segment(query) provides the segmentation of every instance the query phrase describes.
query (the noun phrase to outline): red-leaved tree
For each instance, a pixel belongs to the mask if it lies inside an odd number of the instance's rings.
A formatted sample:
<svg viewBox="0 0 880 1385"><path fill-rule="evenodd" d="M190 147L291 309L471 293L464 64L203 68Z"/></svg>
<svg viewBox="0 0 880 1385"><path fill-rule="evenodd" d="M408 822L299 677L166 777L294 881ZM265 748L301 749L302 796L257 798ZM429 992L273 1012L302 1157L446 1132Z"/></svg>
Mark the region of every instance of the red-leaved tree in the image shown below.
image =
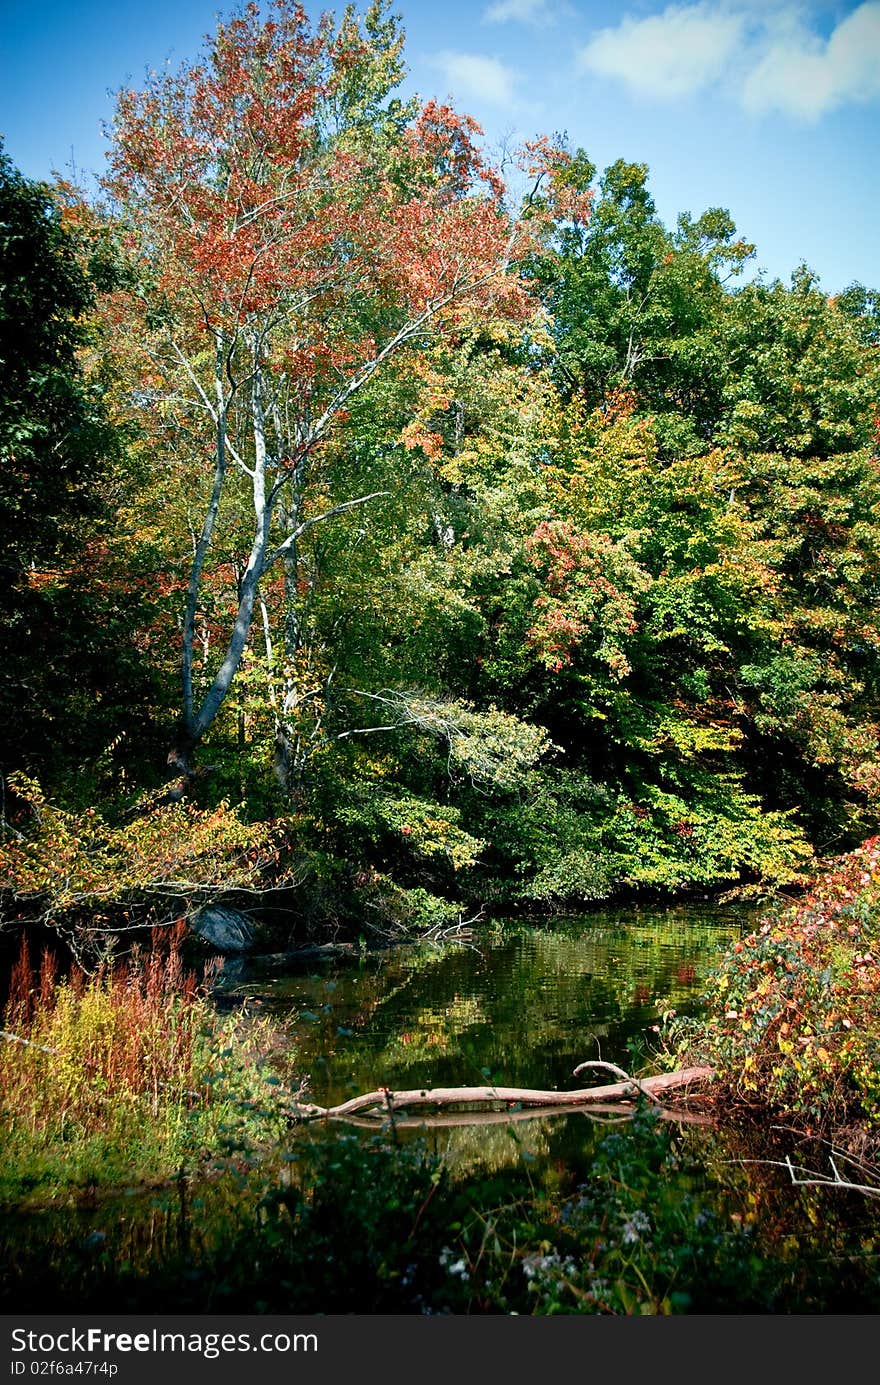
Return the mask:
<svg viewBox="0 0 880 1385"><path fill-rule="evenodd" d="M534 197L531 218L515 219L505 206L503 185L477 149L478 126L445 105L405 106L390 95L401 76L402 34L377 0L360 22L350 7L338 23L326 15L314 26L295 0L273 0L268 19L251 3L241 16L220 24L201 62L173 74L153 75L142 90L119 95L107 186L125 230L136 286L114 296L118 333L127 338L135 407L162 421L157 437L213 468L199 528L196 524L182 623L182 709L169 761L185 786L193 771L193 752L216 718L242 659L260 599L261 579L277 563L286 574L285 660L292 668L301 636L298 601L299 545L306 531L351 508L379 502L380 492L326 497L314 480L320 454L355 396L390 359L482 312L522 321L534 308L515 266L539 226L541 201ZM221 508L235 473L245 480L252 514L250 547L238 570L234 612L221 639L222 652L200 683L193 675L200 604ZM276 738L283 779L294 775L287 724L297 695L292 675L276 710ZM534 177L561 170L565 157L547 146Z"/></svg>

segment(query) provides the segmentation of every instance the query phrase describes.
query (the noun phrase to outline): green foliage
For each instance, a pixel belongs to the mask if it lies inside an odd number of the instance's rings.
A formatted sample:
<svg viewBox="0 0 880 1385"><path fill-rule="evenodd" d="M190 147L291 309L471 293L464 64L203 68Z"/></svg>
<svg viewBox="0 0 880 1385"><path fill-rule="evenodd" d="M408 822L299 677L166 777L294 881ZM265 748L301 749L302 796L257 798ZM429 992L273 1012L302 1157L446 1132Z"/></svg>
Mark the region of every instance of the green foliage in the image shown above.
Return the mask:
<svg viewBox="0 0 880 1385"><path fill-rule="evenodd" d="M801 834L784 813L766 811L757 796L745 794L736 776L717 772L713 775L697 774L683 780L675 793L647 784L640 800L621 802L606 829L605 840L614 848L617 866L628 882L672 889L687 885L710 886L754 872L762 881L788 885L803 883L812 855Z"/></svg>
<svg viewBox="0 0 880 1385"><path fill-rule="evenodd" d="M611 863L607 857L595 851L575 848L564 852L556 851L546 853L549 859L526 883L521 893L521 899L545 903L561 903L567 905L606 898L611 891L612 881L610 874Z"/></svg>
<svg viewBox="0 0 880 1385"><path fill-rule="evenodd" d="M345 903L346 916L351 925L360 931L383 939L396 938L414 939L420 934L440 933L455 924L462 915L456 904L421 885L407 887L400 884L394 875L371 868L357 872ZM408 873L405 869L394 873L405 877Z"/></svg>
<svg viewBox="0 0 880 1385"><path fill-rule="evenodd" d="M92 287L78 259L76 239L63 222L61 210L46 185L28 181L16 171L5 153L0 151L0 228L4 280L0 308L0 359L3 365L3 391L0 400L0 439L5 461L0 492L0 513L9 541L8 553L19 568L39 553L48 561L71 546L77 520L93 516L98 505L97 479L116 443L102 416L99 392L88 387L77 362L77 350L85 339L81 319L93 302Z"/></svg>
<svg viewBox="0 0 880 1385"><path fill-rule="evenodd" d="M436 857L446 858L455 870L473 863L484 843L457 828L461 814L459 809L423 800L411 794L383 792L381 785L356 785L354 792L360 801L347 803L337 809L336 820L343 828L354 829L361 853L372 850L373 856L386 842L399 848L401 838L405 838L405 847L417 857L429 859Z"/></svg>
<svg viewBox="0 0 880 1385"><path fill-rule="evenodd" d="M497 906L521 903L554 907L571 906L607 897L615 887L614 864L601 841L602 824L608 810L608 796L585 776L550 767L533 772L519 793L486 801L475 796L469 808L491 846L478 882Z"/></svg>
<svg viewBox="0 0 880 1385"><path fill-rule="evenodd" d="M142 709L155 695L136 648L137 627L144 611L144 588L129 561L109 561L107 542L119 503L126 437L109 423L109 373L96 358L102 344L92 327L96 288L112 281L115 270L106 246L92 245L57 189L23 178L0 148L0 525L5 537L0 579L3 620L0 714L5 728L0 773L23 767L38 771L50 784L70 783L87 762L89 789L100 776L96 758L121 735L143 742Z"/></svg>
<svg viewBox="0 0 880 1385"><path fill-rule="evenodd" d="M661 228L647 192L644 168L618 165L607 172L590 226L563 229L545 268L562 388L571 399L542 468L545 502L540 518L521 541L504 586L493 591L497 612L482 667L485 687L502 686L507 700L547 727L568 773L582 774L601 789L605 803L593 802L580 844L609 882L668 889L755 879L786 885L805 880L813 841L853 843L876 823L874 746L879 671L875 601L880 512L875 446L877 367L866 326L870 294L829 301L805 270L792 283L727 290L718 271L741 264L744 253L724 212L681 223L675 235ZM549 883L565 878L566 845L550 868Z"/></svg>
<svg viewBox="0 0 880 1385"><path fill-rule="evenodd" d="M778 283L748 285L726 301L716 327L718 343L725 360L719 439L741 451L803 458L847 456L872 442L877 367L867 354L857 319L823 294L814 275L803 266L793 275L790 289Z"/></svg>
<svg viewBox="0 0 880 1385"><path fill-rule="evenodd" d="M368 1312L416 1311L431 1304L443 1271L438 1261L424 1252L441 1238L450 1182L442 1164L422 1146L396 1148L382 1135L365 1141L355 1134L334 1133L331 1141L316 1141L292 1150L290 1187L270 1190L263 1202L268 1252L282 1276L283 1293L273 1292L268 1282L261 1286L269 1298L295 1312L350 1312L354 1303ZM239 1281L236 1297L246 1289Z"/></svg>
<svg viewBox="0 0 880 1385"><path fill-rule="evenodd" d="M738 239L728 212L714 208L695 220L683 215L674 234L661 224L648 187L646 166L618 160L600 177L592 215L586 226L574 228L562 224L547 260L535 262L532 271L543 285L554 320L556 354L550 365L565 395L577 395L592 409L624 387L636 387L660 423L660 431L683 452L697 450L717 398L718 382L707 368L705 334L724 297L723 282L739 273L754 249Z"/></svg>
<svg viewBox="0 0 880 1385"><path fill-rule="evenodd" d="M448 745L448 764L452 775L465 775L475 786L490 790L510 790L522 786L530 768L551 748L546 729L532 725L498 709L493 703L487 709L475 709L463 703L415 696L406 696L406 719L419 728L434 734Z"/></svg>

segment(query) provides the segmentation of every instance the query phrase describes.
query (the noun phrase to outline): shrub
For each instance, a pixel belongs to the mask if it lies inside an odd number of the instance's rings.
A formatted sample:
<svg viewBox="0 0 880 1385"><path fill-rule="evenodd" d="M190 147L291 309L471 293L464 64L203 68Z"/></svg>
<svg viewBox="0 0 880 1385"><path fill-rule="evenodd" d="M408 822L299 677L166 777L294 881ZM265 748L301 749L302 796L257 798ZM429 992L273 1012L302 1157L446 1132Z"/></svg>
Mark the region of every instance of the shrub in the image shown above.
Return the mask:
<svg viewBox="0 0 880 1385"><path fill-rule="evenodd" d="M800 903L777 908L765 915L757 930L734 944L722 960L708 988L708 1019L666 1030L668 1039L699 1053L715 1066L729 1091L738 1097L792 1117L825 1135L851 1124L877 1129L880 1120L880 838L871 838L855 851L840 859Z"/></svg>
<svg viewBox="0 0 880 1385"><path fill-rule="evenodd" d="M284 872L277 867L284 840L284 822L246 823L240 811L224 801L207 810L186 802L166 803L147 800L133 817L115 825L93 808L74 813L49 801L36 781L15 773L8 782L15 795L17 825L0 843L0 897L10 918L53 927L80 960L92 960L99 954L113 922L160 921L186 911L188 901L205 899L233 889L249 887L271 870L276 881Z"/></svg>

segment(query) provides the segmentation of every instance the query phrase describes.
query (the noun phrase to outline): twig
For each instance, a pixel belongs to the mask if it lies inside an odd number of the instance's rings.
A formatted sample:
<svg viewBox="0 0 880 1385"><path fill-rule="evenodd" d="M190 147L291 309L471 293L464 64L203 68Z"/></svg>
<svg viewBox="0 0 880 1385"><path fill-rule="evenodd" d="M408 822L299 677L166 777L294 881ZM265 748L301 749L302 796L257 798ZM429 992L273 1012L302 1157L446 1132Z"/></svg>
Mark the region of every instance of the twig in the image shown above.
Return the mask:
<svg viewBox="0 0 880 1385"><path fill-rule="evenodd" d="M785 1168L789 1174L793 1185L802 1187L811 1186L834 1187L861 1193L869 1197L880 1198L880 1186L853 1182L842 1177L833 1157L829 1155L829 1160L834 1176L830 1177L793 1163L789 1155L782 1160L758 1159L744 1159L731 1161L742 1165L749 1164L759 1164L770 1167ZM838 1156L847 1159L858 1167L857 1161L851 1159L837 1151ZM806 1174L808 1177L799 1177L798 1174Z"/></svg>
<svg viewBox="0 0 880 1385"><path fill-rule="evenodd" d="M0 1030L0 1037L7 1042L14 1043L35 1048L42 1052L55 1056L61 1057L65 1056L58 1050L44 1045L38 1044L21 1036L16 1035L8 1031Z"/></svg>
<svg viewBox="0 0 880 1385"><path fill-rule="evenodd" d="M8 1042L30 1047L56 1057L63 1058L67 1055L55 1048L40 1044L5 1030L0 1030L0 1038ZM164 1089L192 1097L200 1101L204 1099L205 1093L182 1087L176 1084L157 1080L156 1085ZM108 1095L104 1100L110 1100Z"/></svg>
<svg viewBox="0 0 880 1385"><path fill-rule="evenodd" d="M578 1065L573 1071L572 1075L577 1076L584 1071L594 1069L601 1069L609 1071L630 1083L654 1103L659 1104L658 1097L638 1079L630 1077L624 1070L612 1063L602 1060L587 1060Z"/></svg>

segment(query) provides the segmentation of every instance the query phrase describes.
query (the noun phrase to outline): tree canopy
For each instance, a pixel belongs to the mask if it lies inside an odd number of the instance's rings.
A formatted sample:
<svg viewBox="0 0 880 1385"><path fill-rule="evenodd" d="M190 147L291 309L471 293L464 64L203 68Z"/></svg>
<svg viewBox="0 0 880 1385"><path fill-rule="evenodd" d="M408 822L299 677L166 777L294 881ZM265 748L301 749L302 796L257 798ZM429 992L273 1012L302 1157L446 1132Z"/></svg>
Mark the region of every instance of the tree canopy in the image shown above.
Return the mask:
<svg viewBox="0 0 880 1385"><path fill-rule="evenodd" d="M815 855L851 846L877 826L880 542L877 293L858 284L830 299L803 265L789 283L742 280L753 251L721 207L665 227L653 202L646 165L619 160L599 175L585 152L539 138L521 150L519 201L486 157L475 121L444 106L400 99L404 35L382 1L314 22L291 0L221 21L199 60L118 95L103 202L30 183L0 164L1 306L0 511L12 538L4 563L11 650L2 712L17 725L7 764L44 781L22 792L43 821L67 832L85 783L101 803L82 858L117 860L137 821L151 862L169 814L187 813L201 853L212 835L247 877L247 853L308 884L309 909L336 918L447 920L472 907L571 907L618 892L797 885Z"/></svg>

